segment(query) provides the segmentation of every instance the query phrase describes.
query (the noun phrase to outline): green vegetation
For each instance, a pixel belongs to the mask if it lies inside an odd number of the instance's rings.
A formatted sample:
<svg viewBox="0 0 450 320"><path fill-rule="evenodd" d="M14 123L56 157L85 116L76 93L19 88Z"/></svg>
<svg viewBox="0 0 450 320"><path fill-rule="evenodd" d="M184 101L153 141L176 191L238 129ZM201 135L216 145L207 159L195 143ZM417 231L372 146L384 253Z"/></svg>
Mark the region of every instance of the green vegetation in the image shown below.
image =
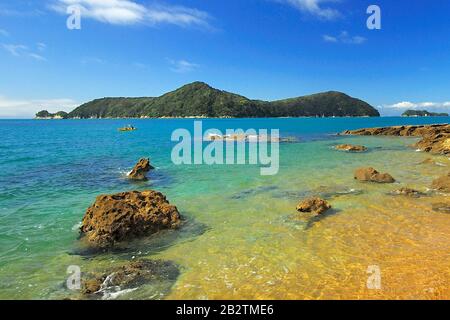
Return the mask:
<svg viewBox="0 0 450 320"><path fill-rule="evenodd" d="M232 118L257 117L306 117L324 116L329 117L334 116L338 117L347 116L379 116L378 111L365 102L338 92L328 92L302 97L270 102L249 99L242 96L213 88L203 82L194 82L157 98L108 98L98 99L80 106L69 114L69 118L133 118L148 117L152 118L171 117L228 117Z"/></svg>
<svg viewBox="0 0 450 320"><path fill-rule="evenodd" d="M38 112L36 115L36 119L67 119L69 116L68 112L60 111L56 113L50 113L46 110L45 110Z"/></svg>
<svg viewBox="0 0 450 320"><path fill-rule="evenodd" d="M402 116L407 117L416 117L435 116L449 116L449 114L447 113L437 113L429 112L425 110L406 110L402 115Z"/></svg>

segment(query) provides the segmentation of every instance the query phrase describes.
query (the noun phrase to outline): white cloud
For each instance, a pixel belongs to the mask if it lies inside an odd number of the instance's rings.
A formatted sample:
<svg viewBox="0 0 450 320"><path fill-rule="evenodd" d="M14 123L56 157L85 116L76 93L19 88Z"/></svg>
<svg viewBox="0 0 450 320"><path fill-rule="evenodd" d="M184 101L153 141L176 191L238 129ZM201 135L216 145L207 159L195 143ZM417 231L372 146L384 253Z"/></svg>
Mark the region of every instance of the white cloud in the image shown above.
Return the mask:
<svg viewBox="0 0 450 320"><path fill-rule="evenodd" d="M42 42L38 42L37 45L36 43L38 51L46 51L44 50L48 47L47 46L46 44Z"/></svg>
<svg viewBox="0 0 450 320"><path fill-rule="evenodd" d="M315 16L327 20L331 20L340 17L341 13L336 9L331 8L322 6L322 3L331 2L337 2L334 0L277 0L280 2L286 3L296 8L301 11Z"/></svg>
<svg viewBox="0 0 450 320"><path fill-rule="evenodd" d="M323 35L323 40L326 42L337 43L338 41L338 39L336 37L327 35Z"/></svg>
<svg viewBox="0 0 450 320"><path fill-rule="evenodd" d="M8 37L9 36L9 32L4 29L0 29L0 36Z"/></svg>
<svg viewBox="0 0 450 320"><path fill-rule="evenodd" d="M209 27L209 23L210 17L206 12L181 6L173 6L158 4L154 4L146 6L131 0L53 0L55 1L50 8L62 14L67 14L67 8L72 5L78 5L81 11L81 18L87 18L115 25L123 25L146 24L152 25L164 23L172 24L180 26L192 26Z"/></svg>
<svg viewBox="0 0 450 320"><path fill-rule="evenodd" d="M90 64L105 64L106 62L105 60L97 57L86 57L81 60L81 64L85 65Z"/></svg>
<svg viewBox="0 0 450 320"><path fill-rule="evenodd" d="M174 60L168 59L169 62L171 66L171 71L178 73L185 73L193 71L199 67L199 65L188 61L186 60Z"/></svg>
<svg viewBox="0 0 450 320"><path fill-rule="evenodd" d="M416 103L408 101L404 101L393 104L387 105L382 105L378 107L382 114L387 115L399 115L407 110L426 110L430 112L446 113L450 113L450 102L422 102Z"/></svg>
<svg viewBox="0 0 450 320"><path fill-rule="evenodd" d="M38 61L46 61L46 58L41 55L34 52L29 49L26 45L20 44L1 44L1 47L12 55L16 57L26 57L31 58Z"/></svg>
<svg viewBox="0 0 450 320"><path fill-rule="evenodd" d="M22 55L23 53L24 52L28 50L28 48L24 45L5 44L2 44L3 49L7 51L12 55L17 57Z"/></svg>
<svg viewBox="0 0 450 320"><path fill-rule="evenodd" d="M337 36L327 35L323 35L322 37L325 42L337 43L352 44L362 44L367 41L367 39L361 36L351 36L347 31L343 31Z"/></svg>
<svg viewBox="0 0 450 320"><path fill-rule="evenodd" d="M36 113L44 109L50 112L66 111L70 111L79 105L78 103L71 99L40 99L24 100L10 99L4 96L0 96L0 117L7 118L30 118L34 117Z"/></svg>
<svg viewBox="0 0 450 320"><path fill-rule="evenodd" d="M38 54L34 53L28 53L28 57L32 58L38 61L46 61L48 60L44 57Z"/></svg>
<svg viewBox="0 0 450 320"><path fill-rule="evenodd" d="M390 108L397 108L401 109L410 108L415 108L416 106L417 105L411 102L405 101L404 102L400 102L395 104L390 105L386 105L385 107Z"/></svg>

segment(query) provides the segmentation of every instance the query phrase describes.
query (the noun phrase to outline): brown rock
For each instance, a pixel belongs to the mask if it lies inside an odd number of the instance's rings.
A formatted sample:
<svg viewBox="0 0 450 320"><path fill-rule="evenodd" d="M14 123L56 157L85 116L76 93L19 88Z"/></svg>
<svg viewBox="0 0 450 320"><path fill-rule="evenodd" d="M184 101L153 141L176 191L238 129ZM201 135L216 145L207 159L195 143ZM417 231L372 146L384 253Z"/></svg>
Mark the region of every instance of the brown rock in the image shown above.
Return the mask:
<svg viewBox="0 0 450 320"><path fill-rule="evenodd" d="M367 148L365 146L346 144L341 144L343 145L339 145L335 146L335 149L339 151L356 152L363 152L367 151Z"/></svg>
<svg viewBox="0 0 450 320"><path fill-rule="evenodd" d="M82 293L86 295L93 294L94 294L100 290L101 288L102 283L104 282L105 278L103 278L97 277L99 278L88 279L83 281L82 289Z"/></svg>
<svg viewBox="0 0 450 320"><path fill-rule="evenodd" d="M307 213L315 213L313 214L319 215L325 212L331 208L331 205L326 201L320 198L314 197L312 197L304 200L297 205L297 211Z"/></svg>
<svg viewBox="0 0 450 320"><path fill-rule="evenodd" d="M419 197L423 195L425 195L421 192L410 188L405 188L405 187L394 191L393 194L398 195L402 195L410 197Z"/></svg>
<svg viewBox="0 0 450 320"><path fill-rule="evenodd" d="M156 232L163 229L172 229L177 228L180 224L180 215L176 207L169 204L164 195L155 191L131 192L125 192L112 195L104 195L98 196L94 204L88 208L82 222L81 233L86 236L89 241L94 244L101 247L105 247L113 245L114 243Z"/></svg>
<svg viewBox="0 0 450 320"><path fill-rule="evenodd" d="M446 192L450 192L450 171L448 174L437 179L432 182L432 184L431 188L439 191Z"/></svg>
<svg viewBox="0 0 450 320"><path fill-rule="evenodd" d="M119 267L113 268L107 272L93 275L89 275L89 278L83 280L82 293L86 295L90 295L94 294L99 295L104 295L109 293L113 293L117 291L135 288L154 281L160 281L165 282L168 280L174 280L178 277L179 273L178 267L173 262L158 260L138 260Z"/></svg>
<svg viewBox="0 0 450 320"><path fill-rule="evenodd" d="M143 158L139 160L139 161L128 175L129 178L135 180L145 180L147 179L146 175L149 171L154 169L154 167L150 165L150 159L146 158Z"/></svg>
<svg viewBox="0 0 450 320"><path fill-rule="evenodd" d="M360 168L355 171L354 176L355 179L361 181L365 181L381 183L391 183L395 182L395 180L390 174L386 173L379 173L378 171L371 167L366 167L368 168Z"/></svg>

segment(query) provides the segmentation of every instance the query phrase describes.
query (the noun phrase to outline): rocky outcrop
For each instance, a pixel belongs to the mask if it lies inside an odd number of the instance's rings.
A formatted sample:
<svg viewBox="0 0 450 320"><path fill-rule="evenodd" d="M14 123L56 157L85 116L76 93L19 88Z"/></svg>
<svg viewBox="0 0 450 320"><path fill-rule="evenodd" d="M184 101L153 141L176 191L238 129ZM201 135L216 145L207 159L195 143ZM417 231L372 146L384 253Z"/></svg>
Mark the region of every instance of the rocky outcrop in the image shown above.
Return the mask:
<svg viewBox="0 0 450 320"><path fill-rule="evenodd" d="M426 136L414 146L423 151L432 153L437 154L443 154L445 155L450 154L450 134L431 134Z"/></svg>
<svg viewBox="0 0 450 320"><path fill-rule="evenodd" d="M414 197L416 198L424 195L425 194L421 192L414 189L404 187L402 188L401 188L392 192L393 195L401 195L410 197Z"/></svg>
<svg viewBox="0 0 450 320"><path fill-rule="evenodd" d="M396 181L395 180L390 174L386 173L379 173L378 171L371 167L366 167L368 168L360 168L355 171L354 176L355 179L361 181L373 182L380 183L393 183Z"/></svg>
<svg viewBox="0 0 450 320"><path fill-rule="evenodd" d="M178 267L173 263L169 261L153 260L139 260L127 264L120 267L114 268L104 273L94 274L88 275L82 282L82 293L85 295L95 295L103 298L107 298L114 295L114 293L121 292L125 290L132 290L142 285L157 282L175 281L179 274Z"/></svg>
<svg viewBox="0 0 450 320"><path fill-rule="evenodd" d="M334 147L335 149L339 151L354 152L363 152L367 151L367 148L365 146L346 144L341 144L343 145L338 145Z"/></svg>
<svg viewBox="0 0 450 320"><path fill-rule="evenodd" d="M331 205L326 201L320 198L316 197L312 197L304 200L297 205L297 211L305 213L312 213L318 215L322 214L328 210L331 209Z"/></svg>
<svg viewBox="0 0 450 320"><path fill-rule="evenodd" d="M89 242L101 247L106 247L114 245L115 243L150 234L157 232L163 229L173 229L179 227L180 223L180 215L176 207L170 204L162 193L154 191L132 192L125 192L112 195L102 195L98 196L94 204L88 208L83 220L80 230L82 235L86 236Z"/></svg>
<svg viewBox="0 0 450 320"><path fill-rule="evenodd" d="M352 130L348 130L340 134L343 135L388 136L422 137L421 141L413 146L423 151L435 154L450 154L450 124L439 124L437 125L407 126L399 126L379 128L375 128Z"/></svg>
<svg viewBox="0 0 450 320"><path fill-rule="evenodd" d="M150 159L146 158L143 158L139 160L139 161L128 175L129 178L133 180L147 180L147 174L149 171L154 169L154 168L150 163Z"/></svg>
<svg viewBox="0 0 450 320"><path fill-rule="evenodd" d="M431 188L435 190L443 192L450 193L450 171L448 174L439 178L434 180L432 183Z"/></svg>

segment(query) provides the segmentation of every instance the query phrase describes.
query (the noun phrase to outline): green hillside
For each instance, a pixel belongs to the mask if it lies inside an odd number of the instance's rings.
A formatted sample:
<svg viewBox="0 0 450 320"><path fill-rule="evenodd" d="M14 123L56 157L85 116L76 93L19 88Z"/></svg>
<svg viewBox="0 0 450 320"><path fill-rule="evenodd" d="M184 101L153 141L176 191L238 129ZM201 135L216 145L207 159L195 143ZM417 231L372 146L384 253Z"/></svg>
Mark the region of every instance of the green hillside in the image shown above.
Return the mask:
<svg viewBox="0 0 450 320"><path fill-rule="evenodd" d="M213 88L203 82L195 82L156 98L105 98L92 101L82 105L69 114L69 118L105 118L150 117L154 118L163 117L231 117L235 118L250 117L290 117L313 116L379 116L378 111L367 103L338 92L329 92L289 99L269 102L257 100L251 100L242 96Z"/></svg>

